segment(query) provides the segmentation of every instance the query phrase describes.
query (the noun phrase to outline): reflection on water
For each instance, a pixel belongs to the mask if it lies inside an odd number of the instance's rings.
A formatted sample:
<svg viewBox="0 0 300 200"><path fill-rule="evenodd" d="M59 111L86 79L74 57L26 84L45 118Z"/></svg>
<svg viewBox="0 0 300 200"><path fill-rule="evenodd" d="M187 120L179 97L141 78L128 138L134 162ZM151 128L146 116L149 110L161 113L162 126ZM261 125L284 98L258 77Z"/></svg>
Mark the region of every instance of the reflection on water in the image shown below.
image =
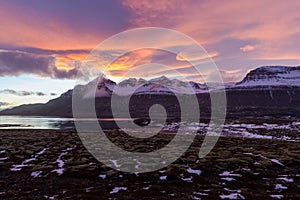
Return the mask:
<svg viewBox="0 0 300 200"><path fill-rule="evenodd" d="M0 129L49 129L70 130L74 130L75 128L74 119L72 118L67 118L49 117L27 116L0 116ZM104 119L97 119L101 125L102 128L106 129L110 129L117 128L115 121L124 121L128 123L133 119L122 118L118 118L114 119L110 118L106 118ZM83 119L76 119L76 121L81 121L88 125L91 123L95 122L95 119L91 119L85 118Z"/></svg>
<svg viewBox="0 0 300 200"><path fill-rule="evenodd" d="M74 124L73 119L69 118L54 118L42 117L22 116L0 116L0 129L72 129L74 128Z"/></svg>

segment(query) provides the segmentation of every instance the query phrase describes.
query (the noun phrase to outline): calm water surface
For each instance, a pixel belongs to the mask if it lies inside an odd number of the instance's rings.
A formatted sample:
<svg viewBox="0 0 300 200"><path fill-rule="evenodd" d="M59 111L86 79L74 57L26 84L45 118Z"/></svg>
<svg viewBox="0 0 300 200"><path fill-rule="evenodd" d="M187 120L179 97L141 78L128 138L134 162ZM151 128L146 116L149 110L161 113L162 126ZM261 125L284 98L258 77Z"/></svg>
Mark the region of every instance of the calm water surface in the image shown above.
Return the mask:
<svg viewBox="0 0 300 200"><path fill-rule="evenodd" d="M0 116L0 129L50 129L67 130L72 129L70 130L75 130L74 118L62 118L54 117L22 116ZM114 121L127 121L128 123L133 119L121 118L123 119L118 118L114 119L110 118L105 118L107 119L97 119L100 123L101 121L101 126L105 127L106 128L112 128L116 127ZM86 124L91 123L95 121L95 119L75 119L78 121L84 121Z"/></svg>
<svg viewBox="0 0 300 200"><path fill-rule="evenodd" d="M74 122L72 118L58 118L42 117L22 116L0 116L0 129L70 129L74 128Z"/></svg>

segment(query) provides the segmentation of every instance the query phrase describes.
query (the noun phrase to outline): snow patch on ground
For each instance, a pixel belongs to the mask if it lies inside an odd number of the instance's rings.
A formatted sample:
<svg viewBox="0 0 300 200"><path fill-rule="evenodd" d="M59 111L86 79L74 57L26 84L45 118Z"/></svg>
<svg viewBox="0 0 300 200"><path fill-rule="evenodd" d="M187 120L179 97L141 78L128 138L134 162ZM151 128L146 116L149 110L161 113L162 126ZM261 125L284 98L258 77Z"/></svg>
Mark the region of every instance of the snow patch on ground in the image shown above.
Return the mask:
<svg viewBox="0 0 300 200"><path fill-rule="evenodd" d="M223 176L234 177L240 177L243 175L239 174L234 174L228 171L224 171L223 173L219 174L219 176Z"/></svg>
<svg viewBox="0 0 300 200"><path fill-rule="evenodd" d="M201 174L201 170L197 170L189 168L188 167L187 172L191 174L195 174L200 175Z"/></svg>
<svg viewBox="0 0 300 200"><path fill-rule="evenodd" d="M33 171L35 172L31 172L31 176L34 178L40 177L42 172L43 171Z"/></svg>
<svg viewBox="0 0 300 200"><path fill-rule="evenodd" d="M288 183L293 183L294 182L293 178L280 177L282 178L278 178L276 179L281 180Z"/></svg>
<svg viewBox="0 0 300 200"><path fill-rule="evenodd" d="M270 159L270 161L279 165L284 166L282 163L275 159Z"/></svg>
<svg viewBox="0 0 300 200"><path fill-rule="evenodd" d="M58 168L51 171L52 172L56 172L59 176L63 174L64 172L64 161L62 159L63 156L67 155L68 152L74 149L70 147L71 148L68 148L62 151L60 155L58 157L56 161L56 162L58 166Z"/></svg>
<svg viewBox="0 0 300 200"><path fill-rule="evenodd" d="M117 163L117 160L110 160L116 168L117 168L121 167L122 166Z"/></svg>
<svg viewBox="0 0 300 200"><path fill-rule="evenodd" d="M223 189L229 192L232 192L241 193L241 190L237 189L239 190L234 190L227 188L225 188Z"/></svg>
<svg viewBox="0 0 300 200"><path fill-rule="evenodd" d="M94 187L90 187L85 189L86 193L88 193L92 191L93 188L94 190Z"/></svg>
<svg viewBox="0 0 300 200"><path fill-rule="evenodd" d="M238 193L230 193L232 194L224 195L226 194L221 194L219 197L222 199L245 199L245 197Z"/></svg>
<svg viewBox="0 0 300 200"><path fill-rule="evenodd" d="M285 186L284 186L281 184L276 184L275 186L275 190L284 190L289 188Z"/></svg>
<svg viewBox="0 0 300 200"><path fill-rule="evenodd" d="M9 159L9 157L2 157L4 158L0 158L0 161L3 161Z"/></svg>
<svg viewBox="0 0 300 200"><path fill-rule="evenodd" d="M236 179L229 177L224 177L220 179L223 180L230 182Z"/></svg>
<svg viewBox="0 0 300 200"><path fill-rule="evenodd" d="M39 157L37 156L39 156L43 154L44 154L47 149L48 148L45 148L43 149L39 152L32 156L31 157L31 158L25 160L19 165L14 165L9 169L12 171L19 171L24 167L30 166L32 165L27 163L34 161Z"/></svg>
<svg viewBox="0 0 300 200"><path fill-rule="evenodd" d="M277 199L281 199L285 196L281 195L276 195L272 194L274 195L270 195L271 198Z"/></svg>
<svg viewBox="0 0 300 200"><path fill-rule="evenodd" d="M117 193L122 190L126 191L127 189L127 187L117 187L113 188L113 190L109 193L112 194Z"/></svg>
<svg viewBox="0 0 300 200"><path fill-rule="evenodd" d="M194 192L193 194L199 195L202 196L208 196L210 194L199 192Z"/></svg>
<svg viewBox="0 0 300 200"><path fill-rule="evenodd" d="M253 156L262 158L266 160L270 160L269 161L279 165L282 166L284 166L281 162L276 159L272 159L268 158L261 154L246 153L242 153L245 155Z"/></svg>
<svg viewBox="0 0 300 200"><path fill-rule="evenodd" d="M106 174L101 174L97 177L99 177L103 179L107 178L106 177Z"/></svg>
<svg viewBox="0 0 300 200"><path fill-rule="evenodd" d="M192 178L194 178L192 176L188 177L184 177L184 174L180 174L181 181L182 180L186 182L192 182Z"/></svg>

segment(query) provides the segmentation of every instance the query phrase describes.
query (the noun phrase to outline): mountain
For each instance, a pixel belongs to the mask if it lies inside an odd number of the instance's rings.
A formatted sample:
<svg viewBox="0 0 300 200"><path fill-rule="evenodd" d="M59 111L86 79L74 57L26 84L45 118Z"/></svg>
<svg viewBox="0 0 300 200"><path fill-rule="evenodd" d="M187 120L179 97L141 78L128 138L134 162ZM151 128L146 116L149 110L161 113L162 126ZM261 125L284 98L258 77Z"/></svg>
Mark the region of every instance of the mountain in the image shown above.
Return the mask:
<svg viewBox="0 0 300 200"><path fill-rule="evenodd" d="M118 84L104 77L100 77L98 80L96 79L84 86L83 98L88 99L88 98L101 97L111 96L114 90L117 95L122 96L128 96L134 92L135 95L142 94L155 94L174 95L174 93L179 94L190 94L208 92L207 85L194 82L187 82L181 81L177 79L169 79L164 76L160 77L149 80L132 78L130 78L122 81ZM93 90L97 87L96 92Z"/></svg>
<svg viewBox="0 0 300 200"><path fill-rule="evenodd" d="M134 94L130 100L130 113L132 117L148 117L148 111L151 105L159 103L167 108L168 116L175 117L180 117L180 111L177 99L174 93L185 95L188 101L189 95L196 93L198 100L201 113L201 116L210 117L210 98L207 86L196 82L186 82L175 79L170 79L163 76L150 80L130 78L123 81L118 84L106 78L101 77L92 81L86 85L79 85L75 91L80 91L83 101L88 101L96 96L95 106L99 118L112 117L110 106L112 92L114 92L121 98L127 98L130 93L134 90ZM300 116L300 67L272 66L266 66L255 69L249 72L242 81L234 84L226 85L227 107L227 117L234 117L259 116ZM0 115L22 115L51 116L72 117L72 98L73 90L70 90L55 99L51 100L45 104L22 105L11 109L0 111Z"/></svg>
<svg viewBox="0 0 300 200"><path fill-rule="evenodd" d="M67 92L63 93L60 97L53 99L48 102L44 104L40 103L36 104L26 104L12 108L0 111L0 115L12 115L33 116L51 116L68 117L72 117L72 90L68 90Z"/></svg>
<svg viewBox="0 0 300 200"><path fill-rule="evenodd" d="M85 88L84 98L91 98L98 97L111 96L113 91L120 96L126 96L132 94L133 91L135 95L142 94L155 94L174 95L174 93L179 94L195 94L206 93L208 92L208 88L206 84L197 83L192 81L186 82L176 79L170 79L164 76L163 76L149 80L132 78L124 80L118 84L108 79L101 77L98 81L96 80L88 84ZM264 66L251 71L250 71L242 81L234 84L225 84L225 86L228 90L237 89L269 88L270 87L287 86L291 87L296 86L296 87L300 86L300 67L272 66ZM97 88L96 93L92 90L95 88L95 84L97 84ZM115 89L116 86L117 84L117 89Z"/></svg>
<svg viewBox="0 0 300 200"><path fill-rule="evenodd" d="M82 94L84 99L87 99L97 97L106 97L111 96L112 93L116 84L115 82L102 76L98 78L100 79L96 79L90 82L87 85L83 86L78 86L83 88L81 89L83 92ZM96 90L95 92L95 88L97 88Z"/></svg>
<svg viewBox="0 0 300 200"><path fill-rule="evenodd" d="M300 67L296 67L276 66L264 66L251 71L250 71L242 81L238 83L236 83L236 86L248 87L261 86L300 86Z"/></svg>

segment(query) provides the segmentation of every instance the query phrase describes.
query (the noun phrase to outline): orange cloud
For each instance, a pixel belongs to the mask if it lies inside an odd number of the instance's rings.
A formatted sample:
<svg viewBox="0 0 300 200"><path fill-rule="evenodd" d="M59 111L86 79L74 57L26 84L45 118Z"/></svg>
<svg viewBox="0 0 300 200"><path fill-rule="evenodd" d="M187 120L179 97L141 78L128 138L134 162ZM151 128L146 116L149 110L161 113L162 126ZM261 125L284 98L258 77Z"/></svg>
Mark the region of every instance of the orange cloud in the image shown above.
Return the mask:
<svg viewBox="0 0 300 200"><path fill-rule="evenodd" d="M138 65L146 64L147 63L151 62L150 56L153 55L153 50L149 49L143 49L139 50L133 51L129 53L119 57L111 64L108 66L107 70L128 70Z"/></svg>
<svg viewBox="0 0 300 200"><path fill-rule="evenodd" d="M205 55L198 54L200 53L198 52L196 52L192 54L187 54L186 52L182 52L178 54L177 53L176 59L180 61L199 61L204 60L208 58L213 58L219 55L217 54L219 53L215 52L211 53L207 55L206 56L206 52Z"/></svg>
<svg viewBox="0 0 300 200"><path fill-rule="evenodd" d="M74 68L75 66L73 65L74 61L82 61L86 59L87 55L86 53L80 53L78 54L71 54L63 55L65 54L60 55L60 54L55 55L56 59L55 66L60 70L70 70Z"/></svg>
<svg viewBox="0 0 300 200"><path fill-rule="evenodd" d="M163 72L170 69L175 70L180 69L192 66L189 62L184 59L182 60L178 59L178 55L174 55L174 54L166 51L154 49L142 49L134 51L119 57L112 63L107 67L105 72L107 76L112 77L119 78L125 76L134 76L136 77L141 76L145 77L149 75L149 77L154 76ZM162 73L165 75L173 75L170 73Z"/></svg>

